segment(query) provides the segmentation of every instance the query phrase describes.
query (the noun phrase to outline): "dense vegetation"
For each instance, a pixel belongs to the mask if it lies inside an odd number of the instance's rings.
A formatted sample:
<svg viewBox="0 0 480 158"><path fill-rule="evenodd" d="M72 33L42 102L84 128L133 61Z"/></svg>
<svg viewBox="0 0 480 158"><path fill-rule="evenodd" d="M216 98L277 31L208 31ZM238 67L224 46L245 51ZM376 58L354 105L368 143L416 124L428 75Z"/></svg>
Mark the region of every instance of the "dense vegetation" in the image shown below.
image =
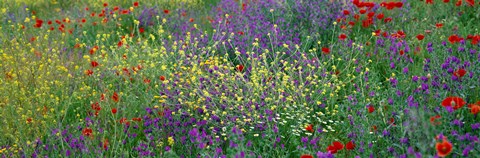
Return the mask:
<svg viewBox="0 0 480 158"><path fill-rule="evenodd" d="M480 119L477 115L480 111L480 3L473 0L346 1L314 0L170 0L153 1L113 0L107 1L89 0L5 0L0 3L0 153L1 157L303 157L480 157Z"/></svg>

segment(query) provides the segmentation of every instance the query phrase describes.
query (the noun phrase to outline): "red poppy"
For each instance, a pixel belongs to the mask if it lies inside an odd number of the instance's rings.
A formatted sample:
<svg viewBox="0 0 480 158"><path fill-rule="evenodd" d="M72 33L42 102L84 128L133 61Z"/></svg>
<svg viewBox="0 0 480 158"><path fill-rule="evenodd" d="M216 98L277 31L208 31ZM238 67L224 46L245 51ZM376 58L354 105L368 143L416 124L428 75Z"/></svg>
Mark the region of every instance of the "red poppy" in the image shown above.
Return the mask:
<svg viewBox="0 0 480 158"><path fill-rule="evenodd" d="M348 37L344 34L341 34L337 37L341 40L344 40Z"/></svg>
<svg viewBox="0 0 480 158"><path fill-rule="evenodd" d="M338 18L337 17L336 22L340 22L345 20L345 18Z"/></svg>
<svg viewBox="0 0 480 158"><path fill-rule="evenodd" d="M368 7L370 9L375 6L375 3L373 2L363 2L365 7Z"/></svg>
<svg viewBox="0 0 480 158"><path fill-rule="evenodd" d="M474 36L470 34L466 36L468 37L466 39L472 40L472 39L476 38L477 34L476 36Z"/></svg>
<svg viewBox="0 0 480 158"><path fill-rule="evenodd" d="M93 130L90 128L87 127L82 130L82 135L87 136L87 137L92 135Z"/></svg>
<svg viewBox="0 0 480 158"><path fill-rule="evenodd" d="M442 117L439 115L435 115L437 116L432 116L430 119L430 123L433 125L439 125L442 123L439 121L435 121L440 118Z"/></svg>
<svg viewBox="0 0 480 158"><path fill-rule="evenodd" d="M403 2L396 2L395 5L398 9L399 8L403 7Z"/></svg>
<svg viewBox="0 0 480 158"><path fill-rule="evenodd" d="M370 105L369 107L368 105L368 111L369 113L373 113L375 110L375 108L374 107Z"/></svg>
<svg viewBox="0 0 480 158"><path fill-rule="evenodd" d="M327 151L331 153L332 154L338 153L337 152L336 148L332 145L331 145L327 147Z"/></svg>
<svg viewBox="0 0 480 158"><path fill-rule="evenodd" d="M389 17L383 20L385 21L383 22L387 23L392 21L392 19L393 18Z"/></svg>
<svg viewBox="0 0 480 158"><path fill-rule="evenodd" d="M352 4L356 5L358 8L358 6L360 2L359 0L352 0Z"/></svg>
<svg viewBox="0 0 480 158"><path fill-rule="evenodd" d="M121 47L123 44L122 40L121 42L120 40L117 44L118 47Z"/></svg>
<svg viewBox="0 0 480 158"><path fill-rule="evenodd" d="M330 53L330 49L327 47L322 47L322 52L325 54L329 54Z"/></svg>
<svg viewBox="0 0 480 158"><path fill-rule="evenodd" d="M35 23L34 27L39 28L42 26L43 22L43 20L39 19L37 19L36 21L36 25Z"/></svg>
<svg viewBox="0 0 480 158"><path fill-rule="evenodd" d="M336 150L341 150L345 147L344 146L341 142L337 141L335 141L331 144L335 147Z"/></svg>
<svg viewBox="0 0 480 158"><path fill-rule="evenodd" d="M98 66L99 65L98 62L94 61L91 61L91 66L94 68Z"/></svg>
<svg viewBox="0 0 480 158"><path fill-rule="evenodd" d="M93 48L89 50L89 52L92 56L96 51L98 49L95 48Z"/></svg>
<svg viewBox="0 0 480 158"><path fill-rule="evenodd" d="M472 105L470 111L472 114L477 115L480 111L480 105Z"/></svg>
<svg viewBox="0 0 480 158"><path fill-rule="evenodd" d="M122 70L124 73L125 74L128 76L130 75L130 72L128 68L123 68Z"/></svg>
<svg viewBox="0 0 480 158"><path fill-rule="evenodd" d="M109 145L108 139L105 138L105 139L102 144L103 144L103 146L104 150L107 150Z"/></svg>
<svg viewBox="0 0 480 158"><path fill-rule="evenodd" d="M247 4L246 3L242 3L242 11L245 11L247 6Z"/></svg>
<svg viewBox="0 0 480 158"><path fill-rule="evenodd" d="M369 19L362 20L362 25L365 29L366 28L373 24L373 19L371 18L367 18Z"/></svg>
<svg viewBox="0 0 480 158"><path fill-rule="evenodd" d="M375 16L375 12L370 12L367 14L368 18L373 18L371 17Z"/></svg>
<svg viewBox="0 0 480 158"><path fill-rule="evenodd" d="M377 16L377 19L383 19L384 18L384 14L382 13L378 13L380 14L377 14L376 18Z"/></svg>
<svg viewBox="0 0 480 158"><path fill-rule="evenodd" d="M391 10L395 8L396 7L392 4L394 3L388 3L386 6L386 7L387 10Z"/></svg>
<svg viewBox="0 0 480 158"><path fill-rule="evenodd" d="M130 11L127 9L125 9L121 11L120 14L128 14Z"/></svg>
<svg viewBox="0 0 480 158"><path fill-rule="evenodd" d="M237 67L236 65L237 71L242 72L244 68L244 66L240 64L241 65L237 65Z"/></svg>
<svg viewBox="0 0 480 158"><path fill-rule="evenodd" d="M112 108L112 111L111 109L112 114L116 114L117 113L117 109L116 108Z"/></svg>
<svg viewBox="0 0 480 158"><path fill-rule="evenodd" d="M366 12L367 11L363 9L358 12L361 14L365 14Z"/></svg>
<svg viewBox="0 0 480 158"><path fill-rule="evenodd" d="M194 20L195 19L191 18L190 17L189 22L194 22Z"/></svg>
<svg viewBox="0 0 480 158"><path fill-rule="evenodd" d="M311 155L307 154L304 154L299 157L301 158L315 158Z"/></svg>
<svg viewBox="0 0 480 158"><path fill-rule="evenodd" d="M163 12L166 14L169 14L170 11L167 9L166 8Z"/></svg>
<svg viewBox="0 0 480 158"><path fill-rule="evenodd" d="M433 4L433 0L426 0L426 4Z"/></svg>
<svg viewBox="0 0 480 158"><path fill-rule="evenodd" d="M144 28L141 27L140 29L139 27L139 31L140 33L144 33Z"/></svg>
<svg viewBox="0 0 480 158"><path fill-rule="evenodd" d="M91 76L93 73L93 71L89 69L90 70L86 70L85 73L86 75Z"/></svg>
<svg viewBox="0 0 480 158"><path fill-rule="evenodd" d="M351 26L354 26L355 24L355 22L351 21L347 23Z"/></svg>
<svg viewBox="0 0 480 158"><path fill-rule="evenodd" d="M475 4L475 0L466 0L467 4L470 6L474 6Z"/></svg>
<svg viewBox="0 0 480 158"><path fill-rule="evenodd" d="M375 31L375 36L379 36L381 32L380 28L379 30L375 30L374 33Z"/></svg>
<svg viewBox="0 0 480 158"><path fill-rule="evenodd" d="M58 30L63 33L65 32L63 25L62 23L62 26L59 27Z"/></svg>
<svg viewBox="0 0 480 158"><path fill-rule="evenodd" d="M346 144L345 148L348 150L353 150L355 147L356 145L352 142L354 141L350 141Z"/></svg>
<svg viewBox="0 0 480 158"><path fill-rule="evenodd" d="M450 43L454 44L455 43L460 42L462 39L463 41L463 39L456 35L451 35L448 39Z"/></svg>
<svg viewBox="0 0 480 158"><path fill-rule="evenodd" d="M122 124L130 125L130 123L126 118L122 118L118 121Z"/></svg>
<svg viewBox="0 0 480 158"><path fill-rule="evenodd" d="M478 105L476 104L468 104L468 106L466 107L471 108L475 105Z"/></svg>
<svg viewBox="0 0 480 158"><path fill-rule="evenodd" d="M461 69L456 70L453 74L455 77L461 78L467 73L466 70L461 68Z"/></svg>
<svg viewBox="0 0 480 158"><path fill-rule="evenodd" d="M421 41L422 40L423 40L425 36L422 34L418 34L416 37L417 39Z"/></svg>
<svg viewBox="0 0 480 158"><path fill-rule="evenodd" d="M27 123L31 123L32 122L32 118L30 117L28 118L27 119Z"/></svg>
<svg viewBox="0 0 480 158"><path fill-rule="evenodd" d="M139 122L143 120L139 117L135 117L131 119L134 121L135 121Z"/></svg>
<svg viewBox="0 0 480 158"><path fill-rule="evenodd" d="M450 2L450 0L443 0L444 3L446 3Z"/></svg>
<svg viewBox="0 0 480 158"><path fill-rule="evenodd" d="M359 20L360 16L361 15L355 14L354 17L356 20Z"/></svg>
<svg viewBox="0 0 480 158"><path fill-rule="evenodd" d="M106 7L108 6L108 3L104 3L103 6Z"/></svg>
<svg viewBox="0 0 480 158"><path fill-rule="evenodd" d="M443 100L441 104L443 104L441 105L445 107L449 106L452 106L455 110L460 108L464 106L466 103L462 98L458 97L447 97L447 98Z"/></svg>
<svg viewBox="0 0 480 158"><path fill-rule="evenodd" d="M91 108L96 111L100 111L101 109L101 108L98 102L91 104Z"/></svg>
<svg viewBox="0 0 480 158"><path fill-rule="evenodd" d="M165 75L164 77L163 75L158 78L162 81L166 80L165 79Z"/></svg>
<svg viewBox="0 0 480 158"><path fill-rule="evenodd" d="M150 79L144 79L144 83L148 84L152 81Z"/></svg>
<svg viewBox="0 0 480 158"><path fill-rule="evenodd" d="M72 34L74 30L73 28L68 30L69 34Z"/></svg>
<svg viewBox="0 0 480 158"><path fill-rule="evenodd" d="M370 131L372 132L376 132L377 130L378 129L376 125L373 125Z"/></svg>
<svg viewBox="0 0 480 158"><path fill-rule="evenodd" d="M114 102L118 102L119 101L119 97L117 93L115 91L112 96L112 98Z"/></svg>
<svg viewBox="0 0 480 158"><path fill-rule="evenodd" d="M462 1L464 0L457 0L456 4L454 5L459 6L461 6L462 5Z"/></svg>
<svg viewBox="0 0 480 158"><path fill-rule="evenodd" d="M395 119L393 117L389 119L389 124L393 125L391 126L396 126L395 123Z"/></svg>
<svg viewBox="0 0 480 158"><path fill-rule="evenodd" d="M304 128L308 131L313 133L314 132L313 127L313 126L314 125L310 124L306 126L308 127Z"/></svg>
<svg viewBox="0 0 480 158"><path fill-rule="evenodd" d="M402 31L401 30L397 31L398 32L394 35L397 37L401 38L405 38L406 34Z"/></svg>
<svg viewBox="0 0 480 158"><path fill-rule="evenodd" d="M436 147L435 145L437 151L438 156L443 157L445 157L451 153L453 147L451 143L445 140L443 140L443 142L436 143Z"/></svg>
<svg viewBox="0 0 480 158"><path fill-rule="evenodd" d="M139 6L139 2L137 1L133 3L134 8L135 7L138 7Z"/></svg>

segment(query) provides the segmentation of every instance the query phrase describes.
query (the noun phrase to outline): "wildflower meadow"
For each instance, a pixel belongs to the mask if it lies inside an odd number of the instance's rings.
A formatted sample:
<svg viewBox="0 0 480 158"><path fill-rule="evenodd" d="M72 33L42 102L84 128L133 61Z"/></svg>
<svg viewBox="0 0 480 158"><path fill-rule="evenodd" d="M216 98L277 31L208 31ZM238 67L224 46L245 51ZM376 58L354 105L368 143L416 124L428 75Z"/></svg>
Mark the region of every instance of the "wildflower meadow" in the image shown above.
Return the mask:
<svg viewBox="0 0 480 158"><path fill-rule="evenodd" d="M480 157L480 0L211 0L0 0L0 157L152 157L181 158L312 158L349 157L361 158L408 157Z"/></svg>

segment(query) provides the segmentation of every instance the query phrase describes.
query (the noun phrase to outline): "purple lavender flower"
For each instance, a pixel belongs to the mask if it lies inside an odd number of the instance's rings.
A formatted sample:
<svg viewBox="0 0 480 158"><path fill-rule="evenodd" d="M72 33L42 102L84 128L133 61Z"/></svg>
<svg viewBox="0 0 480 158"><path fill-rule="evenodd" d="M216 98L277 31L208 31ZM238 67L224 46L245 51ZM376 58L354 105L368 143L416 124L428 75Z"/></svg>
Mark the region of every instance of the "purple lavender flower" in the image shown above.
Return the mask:
<svg viewBox="0 0 480 158"><path fill-rule="evenodd" d="M450 123L453 125L454 125L462 127L463 125L462 121L461 121L457 119L454 120Z"/></svg>
<svg viewBox="0 0 480 158"><path fill-rule="evenodd" d="M419 76L413 76L412 79L412 81L417 82L419 78L417 77Z"/></svg>
<svg viewBox="0 0 480 158"><path fill-rule="evenodd" d="M317 157L318 158L334 158L335 156L329 152L324 153L320 151L318 151L316 155Z"/></svg>
<svg viewBox="0 0 480 158"><path fill-rule="evenodd" d="M472 130L475 130L480 129L480 123L476 123L471 125Z"/></svg>

